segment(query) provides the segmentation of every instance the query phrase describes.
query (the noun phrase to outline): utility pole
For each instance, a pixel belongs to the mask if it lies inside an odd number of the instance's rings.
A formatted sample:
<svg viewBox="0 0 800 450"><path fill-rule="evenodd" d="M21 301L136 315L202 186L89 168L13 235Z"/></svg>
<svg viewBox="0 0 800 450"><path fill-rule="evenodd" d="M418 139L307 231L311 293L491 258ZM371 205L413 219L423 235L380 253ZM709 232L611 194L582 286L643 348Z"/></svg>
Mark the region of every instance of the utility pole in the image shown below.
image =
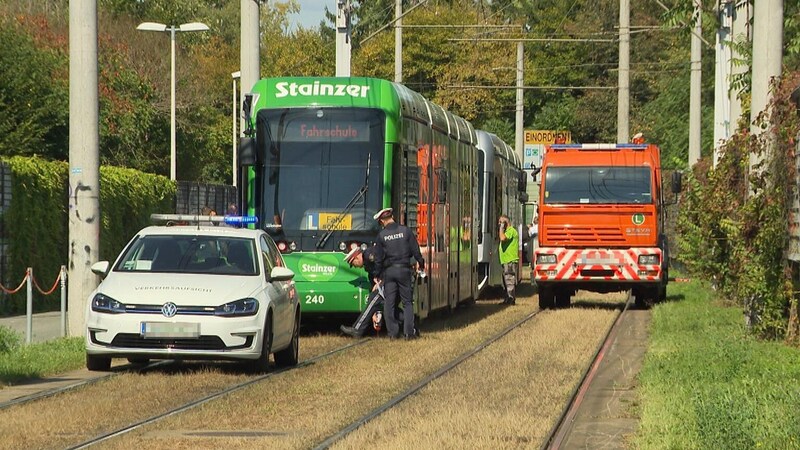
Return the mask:
<svg viewBox="0 0 800 450"><path fill-rule="evenodd" d="M517 42L516 69L516 93L515 126L515 149L520 161L524 161L524 108L523 96L524 72L524 56L523 41Z"/></svg>
<svg viewBox="0 0 800 450"><path fill-rule="evenodd" d="M689 131L689 141L688 162L690 167L699 161L701 154L701 86L702 68L701 64L702 52L701 44L702 30L702 0L694 0L694 32L691 38L691 59L690 92Z"/></svg>
<svg viewBox="0 0 800 450"><path fill-rule="evenodd" d="M735 0L735 5L732 10L733 14L731 37L731 41L741 41L742 36L746 42L752 41L752 36L750 26L750 22L752 18L752 7L749 0ZM738 89L729 91L730 116L734 129L737 129L739 123L742 118L743 113ZM749 65L740 63L731 65L731 76L736 77L750 70ZM744 60L744 55L739 54L735 48L732 48L731 55L732 59Z"/></svg>
<svg viewBox="0 0 800 450"><path fill-rule="evenodd" d="M782 68L783 0L758 0L754 5L753 62L752 70L751 109L751 134L756 135L760 134L766 130L754 122L760 114L768 109L771 98L769 89L771 81L780 77ZM771 138L766 153L760 155L750 154L750 167L752 171L755 165L768 158L773 151L773 143Z"/></svg>
<svg viewBox="0 0 800 450"><path fill-rule="evenodd" d="M403 64L402 57L402 0L395 0L395 72L394 81L397 83L402 83L402 68Z"/></svg>
<svg viewBox="0 0 800 450"><path fill-rule="evenodd" d="M617 142L624 143L629 141L629 123L630 101L629 73L630 67L630 0L620 0L619 29L619 59L618 82L618 93Z"/></svg>
<svg viewBox="0 0 800 450"><path fill-rule="evenodd" d="M244 100L244 94L250 91L254 85L260 78L260 19L259 0L241 0L241 31L240 66L240 87L242 95L239 97Z"/></svg>
<svg viewBox="0 0 800 450"><path fill-rule="evenodd" d="M351 9L350 0L337 0L336 35L336 77L349 77L351 73L351 27L350 21Z"/></svg>
<svg viewBox="0 0 800 450"><path fill-rule="evenodd" d="M91 265L99 260L99 236L101 220L99 206L100 185L99 180L99 112L97 34L97 0L74 0L69 3L69 194L68 224L69 242L68 329L70 337L84 335L86 302L89 295L97 286L98 278L91 270Z"/></svg>
<svg viewBox="0 0 800 450"><path fill-rule="evenodd" d="M730 81L732 53L731 45L732 39L733 13L734 7L732 0L725 0L719 4L718 12L720 25L717 31L716 40L715 83L714 132L714 143L713 166L716 167L721 154L721 148L731 135L731 111L729 91L731 85Z"/></svg>

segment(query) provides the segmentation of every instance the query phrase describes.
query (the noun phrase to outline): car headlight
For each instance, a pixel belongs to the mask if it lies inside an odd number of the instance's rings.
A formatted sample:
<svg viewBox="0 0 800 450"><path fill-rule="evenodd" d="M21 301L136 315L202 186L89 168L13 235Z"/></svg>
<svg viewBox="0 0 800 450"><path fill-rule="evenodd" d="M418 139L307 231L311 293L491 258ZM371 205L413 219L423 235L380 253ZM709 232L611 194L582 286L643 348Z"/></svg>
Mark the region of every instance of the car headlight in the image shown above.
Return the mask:
<svg viewBox="0 0 800 450"><path fill-rule="evenodd" d="M246 316L255 315L258 311L259 305L257 300L252 298L245 298L221 305L215 308L215 315L218 316L228 317L239 316Z"/></svg>
<svg viewBox="0 0 800 450"><path fill-rule="evenodd" d="M641 265L657 265L661 262L660 261L659 255L655 254L651 255L639 255L638 258L638 264Z"/></svg>
<svg viewBox="0 0 800 450"><path fill-rule="evenodd" d="M96 294L92 300L91 306L93 311L97 312L115 314L124 313L126 312L126 308L124 304L110 297L103 294Z"/></svg>
<svg viewBox="0 0 800 450"><path fill-rule="evenodd" d="M557 258L555 254L537 254L536 260L536 264L556 264L557 260Z"/></svg>

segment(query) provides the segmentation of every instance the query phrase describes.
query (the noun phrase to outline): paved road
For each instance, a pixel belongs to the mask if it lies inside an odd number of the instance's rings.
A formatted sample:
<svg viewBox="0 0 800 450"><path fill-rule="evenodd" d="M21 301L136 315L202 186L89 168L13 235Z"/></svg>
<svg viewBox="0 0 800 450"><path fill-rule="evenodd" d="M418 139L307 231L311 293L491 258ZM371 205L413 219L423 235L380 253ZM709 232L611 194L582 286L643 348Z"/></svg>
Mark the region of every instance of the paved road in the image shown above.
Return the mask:
<svg viewBox="0 0 800 450"><path fill-rule="evenodd" d="M50 312L34 314L32 318L32 333L31 342L33 343L49 341L61 337L61 314L58 310L54 312ZM0 317L0 326L7 327L19 333L25 342L27 327L27 318L24 314L20 316Z"/></svg>

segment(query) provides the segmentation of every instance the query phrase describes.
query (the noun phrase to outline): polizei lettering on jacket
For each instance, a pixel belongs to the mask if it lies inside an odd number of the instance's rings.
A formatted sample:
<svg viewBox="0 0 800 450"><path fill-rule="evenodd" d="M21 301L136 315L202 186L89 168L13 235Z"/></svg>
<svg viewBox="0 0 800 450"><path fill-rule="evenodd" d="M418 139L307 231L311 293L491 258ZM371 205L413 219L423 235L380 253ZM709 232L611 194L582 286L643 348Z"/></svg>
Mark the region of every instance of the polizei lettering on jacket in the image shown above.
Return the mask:
<svg viewBox="0 0 800 450"><path fill-rule="evenodd" d="M346 84L327 84L316 81L310 84L299 84L292 82L280 82L276 84L277 92L275 96L276 98L304 96L337 96L342 97L346 96L366 98L370 86L366 86Z"/></svg>
<svg viewBox="0 0 800 450"><path fill-rule="evenodd" d="M404 233L395 233L397 234L393 234L384 236L384 241L390 241L404 238Z"/></svg>
<svg viewBox="0 0 800 450"><path fill-rule="evenodd" d="M325 273L330 274L336 272L336 267L332 266L326 266L318 264L310 265L312 264L302 264L302 272L319 273Z"/></svg>

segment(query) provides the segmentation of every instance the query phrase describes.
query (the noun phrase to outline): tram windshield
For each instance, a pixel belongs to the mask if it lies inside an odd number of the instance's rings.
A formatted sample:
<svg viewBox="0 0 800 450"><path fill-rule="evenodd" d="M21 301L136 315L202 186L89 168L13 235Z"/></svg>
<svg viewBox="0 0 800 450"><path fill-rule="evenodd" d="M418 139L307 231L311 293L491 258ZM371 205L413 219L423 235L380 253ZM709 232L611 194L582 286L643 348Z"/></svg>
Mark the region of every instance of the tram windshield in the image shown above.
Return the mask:
<svg viewBox="0 0 800 450"><path fill-rule="evenodd" d="M378 225L371 217L381 208L384 151L385 145L384 128L385 116L381 110L346 108L304 108L292 109L260 110L257 117L257 145L264 157L260 175L262 214L267 225L281 225L284 230L358 230L377 229Z"/></svg>
<svg viewBox="0 0 800 450"><path fill-rule="evenodd" d="M548 167L544 183L544 203L551 204L648 204L654 202L651 187L651 171L649 167L582 167Z"/></svg>

